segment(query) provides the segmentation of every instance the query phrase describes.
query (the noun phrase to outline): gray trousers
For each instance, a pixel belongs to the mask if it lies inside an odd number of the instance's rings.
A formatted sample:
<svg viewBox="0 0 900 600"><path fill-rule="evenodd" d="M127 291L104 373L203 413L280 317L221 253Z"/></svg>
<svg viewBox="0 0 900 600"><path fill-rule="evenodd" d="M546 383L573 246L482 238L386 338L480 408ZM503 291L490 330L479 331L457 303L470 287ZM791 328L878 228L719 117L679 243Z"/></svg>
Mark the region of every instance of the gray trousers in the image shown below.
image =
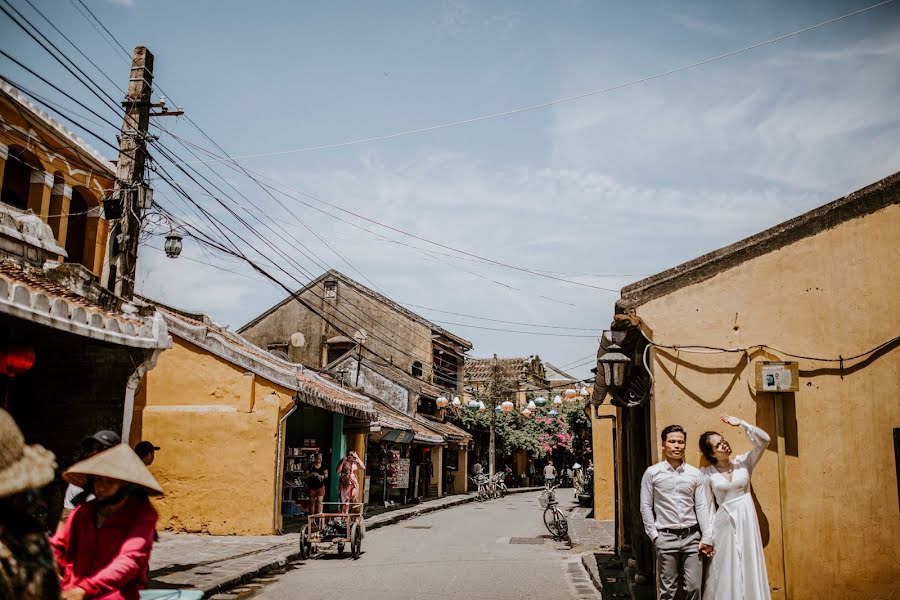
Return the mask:
<svg viewBox="0 0 900 600"><path fill-rule="evenodd" d="M656 550L660 584L660 600L674 600L679 586L679 579L682 579L686 600L701 600L702 564L698 547L701 538L700 531L689 534L673 534L660 531L654 543Z"/></svg>

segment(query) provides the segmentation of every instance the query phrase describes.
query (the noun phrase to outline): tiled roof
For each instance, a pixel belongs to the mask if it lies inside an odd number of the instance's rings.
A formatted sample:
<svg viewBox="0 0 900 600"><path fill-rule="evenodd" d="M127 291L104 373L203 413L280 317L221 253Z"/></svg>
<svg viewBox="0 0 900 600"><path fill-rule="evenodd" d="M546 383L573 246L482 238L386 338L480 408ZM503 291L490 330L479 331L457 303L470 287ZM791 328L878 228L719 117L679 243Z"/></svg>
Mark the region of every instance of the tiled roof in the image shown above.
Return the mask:
<svg viewBox="0 0 900 600"><path fill-rule="evenodd" d="M366 420L374 419L376 414L370 399L363 395L342 387L335 381L321 374L305 369L300 365L283 360L255 346L241 336L214 323L208 316L183 312L157 303L157 308L166 320L172 333L197 345L218 356L286 388L297 391L301 401L331 411Z"/></svg>
<svg viewBox="0 0 900 600"><path fill-rule="evenodd" d="M578 378L562 370L547 362L543 362L546 379L551 382L574 382L579 380Z"/></svg>
<svg viewBox="0 0 900 600"><path fill-rule="evenodd" d="M436 445L441 445L446 443L445 439L432 428L412 417L396 409L377 399L373 399L373 404L377 414L377 421L382 427L390 429L396 429L414 432L415 436L414 441L421 443Z"/></svg>
<svg viewBox="0 0 900 600"><path fill-rule="evenodd" d="M425 318L415 313L393 300L369 288L336 270L332 269L324 273L297 292L297 296L320 284L323 280L330 279L338 280L350 286L409 318L430 328L432 332L446 337L462 347L467 351L473 347L471 342L450 332ZM280 302L241 327L238 331L243 331L254 325L283 306L295 300L294 296L289 296L284 300Z"/></svg>
<svg viewBox="0 0 900 600"><path fill-rule="evenodd" d="M507 379L514 381L518 381L522 374L528 370L531 359L531 357L515 357L511 358L498 358L497 362L500 368L502 376ZM471 358L466 360L465 366L466 372L465 376L467 381L485 381L490 378L492 366L494 358Z"/></svg>
<svg viewBox="0 0 900 600"><path fill-rule="evenodd" d="M416 420L423 423L430 429L434 430L448 440L455 443L467 443L472 439L472 435L468 432L451 423L447 422L434 420L420 414L415 415Z"/></svg>
<svg viewBox="0 0 900 600"><path fill-rule="evenodd" d="M0 265L0 312L49 327L102 341L131 347L160 349L170 347L171 341L165 323L158 313L139 317L137 308L108 293L98 293L98 300L93 300L77 293L63 282L65 278L56 276L64 273L68 276L83 268L63 265L47 270L35 267L28 267L11 260L1 260Z"/></svg>

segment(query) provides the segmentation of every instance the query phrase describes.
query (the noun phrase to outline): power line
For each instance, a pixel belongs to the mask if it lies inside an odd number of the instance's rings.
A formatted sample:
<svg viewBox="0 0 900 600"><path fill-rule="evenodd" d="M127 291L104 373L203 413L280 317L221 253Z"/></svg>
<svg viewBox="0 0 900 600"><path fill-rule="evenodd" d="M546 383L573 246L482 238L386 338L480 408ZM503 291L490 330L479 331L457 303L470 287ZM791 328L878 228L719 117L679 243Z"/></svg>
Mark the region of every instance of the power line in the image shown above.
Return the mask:
<svg viewBox="0 0 900 600"><path fill-rule="evenodd" d="M85 3L80 0L71 0L72 3L86 19L90 22L75 2L79 4L87 11L106 33L119 47L128 59L129 65L131 56L130 52L126 49L112 33L93 12Z"/></svg>
<svg viewBox="0 0 900 600"><path fill-rule="evenodd" d="M591 331L597 331L597 328L570 327L554 325L543 325L531 323L504 320L467 314L453 312L415 304L409 303L400 303L406 306L413 307L440 313L494 322L526 326L539 328L568 330Z"/></svg>
<svg viewBox="0 0 900 600"><path fill-rule="evenodd" d="M465 327L477 329L511 333L558 337L589 338L599 339L599 335L590 335L568 334L557 333L537 332L532 332L489 327L444 321L435 321L436 323L455 326Z"/></svg>
<svg viewBox="0 0 900 600"><path fill-rule="evenodd" d="M385 135L357 139L336 143L297 149L245 155L228 158L211 159L210 161L233 161L298 153L337 148L413 135L532 111L615 91L665 77L715 62L785 40L790 38L866 12L893 2L895 0L885 0L879 3L784 34L755 44L678 67L611 86L541 103L483 115Z"/></svg>

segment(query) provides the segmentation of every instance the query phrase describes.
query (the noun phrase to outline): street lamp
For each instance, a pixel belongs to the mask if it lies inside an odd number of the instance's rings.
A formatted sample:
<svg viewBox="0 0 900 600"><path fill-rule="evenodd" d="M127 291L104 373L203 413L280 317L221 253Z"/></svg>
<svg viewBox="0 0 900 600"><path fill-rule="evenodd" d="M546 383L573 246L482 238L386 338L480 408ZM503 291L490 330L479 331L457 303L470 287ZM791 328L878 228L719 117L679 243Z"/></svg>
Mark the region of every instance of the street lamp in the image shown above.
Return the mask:
<svg viewBox="0 0 900 600"><path fill-rule="evenodd" d="M166 237L166 240L164 244L164 248L166 255L170 258L177 258L181 253L183 245L182 240L183 240L182 236L173 229Z"/></svg>
<svg viewBox="0 0 900 600"><path fill-rule="evenodd" d="M600 357L599 361L602 366L604 379L606 386L618 388L622 386L624 382L625 365L631 363L631 360L621 352L621 347L614 343L607 348L607 352Z"/></svg>

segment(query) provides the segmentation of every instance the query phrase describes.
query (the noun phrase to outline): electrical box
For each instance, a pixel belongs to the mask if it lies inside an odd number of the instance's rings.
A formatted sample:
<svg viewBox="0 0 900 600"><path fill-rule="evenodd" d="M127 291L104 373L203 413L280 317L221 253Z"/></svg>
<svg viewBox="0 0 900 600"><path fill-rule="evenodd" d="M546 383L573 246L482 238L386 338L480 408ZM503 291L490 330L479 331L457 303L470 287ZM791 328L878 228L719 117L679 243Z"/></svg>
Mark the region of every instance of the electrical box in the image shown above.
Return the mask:
<svg viewBox="0 0 900 600"><path fill-rule="evenodd" d="M137 186L137 193L136 204L139 209L147 210L153 207L153 189L146 185L142 184Z"/></svg>
<svg viewBox="0 0 900 600"><path fill-rule="evenodd" d="M756 391L761 392L795 392L799 391L799 364L796 362L781 362L761 361L755 363L756 385Z"/></svg>

